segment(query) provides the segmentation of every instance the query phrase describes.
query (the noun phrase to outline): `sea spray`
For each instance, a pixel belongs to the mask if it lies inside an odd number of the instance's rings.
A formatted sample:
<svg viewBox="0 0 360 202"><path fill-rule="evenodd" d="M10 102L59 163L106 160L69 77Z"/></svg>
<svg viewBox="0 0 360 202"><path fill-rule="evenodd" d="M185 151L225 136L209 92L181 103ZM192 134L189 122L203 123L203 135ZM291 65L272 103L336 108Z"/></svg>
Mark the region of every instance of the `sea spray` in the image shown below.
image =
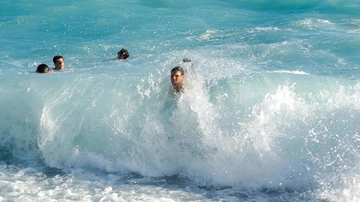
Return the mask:
<svg viewBox="0 0 360 202"><path fill-rule="evenodd" d="M0 115L0 163L2 199L6 200L129 201L154 201L163 200L190 201L358 201L359 145L359 58L359 7L357 1L302 1L288 2L259 0L253 2L231 1L170 2L126 1L120 5L114 1L99 2L83 1L54 3L17 1L0 3L1 17ZM189 87L184 93L175 94L171 91L170 70L179 64L187 70L185 77ZM49 74L35 74L36 65L46 62L51 68L53 55L64 55L66 71ZM130 58L122 61L114 60L121 47L129 50ZM191 63L181 62L185 58L192 59Z"/></svg>

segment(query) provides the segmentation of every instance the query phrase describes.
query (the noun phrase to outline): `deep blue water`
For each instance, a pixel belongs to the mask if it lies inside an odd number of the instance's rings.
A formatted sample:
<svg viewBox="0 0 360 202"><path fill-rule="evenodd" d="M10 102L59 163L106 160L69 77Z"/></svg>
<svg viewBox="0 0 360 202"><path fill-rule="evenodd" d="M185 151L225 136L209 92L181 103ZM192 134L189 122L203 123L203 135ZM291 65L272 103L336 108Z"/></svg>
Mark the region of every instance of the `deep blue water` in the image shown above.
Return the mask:
<svg viewBox="0 0 360 202"><path fill-rule="evenodd" d="M0 201L249 201L359 201L360 173L360 58L360 1L315 0L299 1L269 0L237 1L143 1L139 0L117 1L63 1L59 2L37 1L4 1L0 5ZM176 64L186 68L185 80L189 87L181 96L171 94L170 71ZM55 54L64 56L66 70L49 74L36 74L36 67L43 62L53 67L52 59ZM129 49L130 58L123 61L113 59L121 48ZM193 63L183 63L182 58L190 58Z"/></svg>

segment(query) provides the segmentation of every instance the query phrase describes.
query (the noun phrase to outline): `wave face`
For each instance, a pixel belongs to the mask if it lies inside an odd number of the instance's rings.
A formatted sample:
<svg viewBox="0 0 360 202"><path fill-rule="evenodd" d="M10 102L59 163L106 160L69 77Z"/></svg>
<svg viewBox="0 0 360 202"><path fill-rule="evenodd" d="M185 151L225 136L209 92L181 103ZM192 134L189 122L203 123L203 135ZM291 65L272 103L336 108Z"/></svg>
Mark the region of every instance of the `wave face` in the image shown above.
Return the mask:
<svg viewBox="0 0 360 202"><path fill-rule="evenodd" d="M10 198L36 200L43 198L58 200L61 193L68 200L104 200L138 200L155 201L159 198L178 200L225 200L229 201L262 200L304 201L309 200L342 201L359 201L360 141L360 84L359 79L360 11L357 1L302 1L201 1L195 5L192 1L124 1L121 5L116 1L63 1L59 4L42 1L36 3L20 1L0 3L0 33L2 37L0 53L0 171L6 182L0 184L8 190L1 199ZM185 79L189 87L181 94L173 94L169 77L171 68L179 64L186 70ZM35 69L41 62L52 66L53 55L64 55L66 71L49 74L35 74ZM130 59L122 61L112 59L123 46L130 51ZM22 193L32 193L36 186L41 190L37 196ZM183 63L182 58L190 58L193 62ZM16 189L19 182L23 182L21 190ZM48 186L58 188L49 192ZM74 193L69 194L65 187Z"/></svg>

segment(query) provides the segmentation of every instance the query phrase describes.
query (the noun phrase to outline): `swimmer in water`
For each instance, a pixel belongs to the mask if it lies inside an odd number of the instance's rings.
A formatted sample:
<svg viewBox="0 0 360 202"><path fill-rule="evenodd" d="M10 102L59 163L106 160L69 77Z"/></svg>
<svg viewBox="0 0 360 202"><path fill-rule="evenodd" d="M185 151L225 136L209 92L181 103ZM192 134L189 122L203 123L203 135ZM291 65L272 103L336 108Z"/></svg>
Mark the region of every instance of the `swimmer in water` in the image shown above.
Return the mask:
<svg viewBox="0 0 360 202"><path fill-rule="evenodd" d="M63 56L58 55L53 57L53 61L55 68L54 66L53 70L65 70L64 64L64 60Z"/></svg>
<svg viewBox="0 0 360 202"><path fill-rule="evenodd" d="M184 75L184 71L181 67L177 66L171 70L171 72L170 79L173 86L173 87L174 92L180 92L184 90L185 86L183 83Z"/></svg>
<svg viewBox="0 0 360 202"><path fill-rule="evenodd" d="M36 72L39 73L49 73L53 72L51 68L47 67L49 66L45 64L40 64L37 68Z"/></svg>

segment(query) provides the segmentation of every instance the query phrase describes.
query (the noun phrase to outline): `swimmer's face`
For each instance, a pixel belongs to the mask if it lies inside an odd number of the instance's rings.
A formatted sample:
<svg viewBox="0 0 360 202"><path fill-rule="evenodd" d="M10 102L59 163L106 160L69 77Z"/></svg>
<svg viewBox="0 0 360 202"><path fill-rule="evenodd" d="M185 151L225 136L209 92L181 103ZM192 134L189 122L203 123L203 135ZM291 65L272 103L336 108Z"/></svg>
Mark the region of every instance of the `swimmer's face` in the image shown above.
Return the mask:
<svg viewBox="0 0 360 202"><path fill-rule="evenodd" d="M171 72L171 83L174 85L182 85L183 81L184 75L182 75L180 71L173 71L175 72Z"/></svg>
<svg viewBox="0 0 360 202"><path fill-rule="evenodd" d="M55 63L55 68L56 70L60 70L64 69L64 59L62 58L61 58L57 59L57 61Z"/></svg>

